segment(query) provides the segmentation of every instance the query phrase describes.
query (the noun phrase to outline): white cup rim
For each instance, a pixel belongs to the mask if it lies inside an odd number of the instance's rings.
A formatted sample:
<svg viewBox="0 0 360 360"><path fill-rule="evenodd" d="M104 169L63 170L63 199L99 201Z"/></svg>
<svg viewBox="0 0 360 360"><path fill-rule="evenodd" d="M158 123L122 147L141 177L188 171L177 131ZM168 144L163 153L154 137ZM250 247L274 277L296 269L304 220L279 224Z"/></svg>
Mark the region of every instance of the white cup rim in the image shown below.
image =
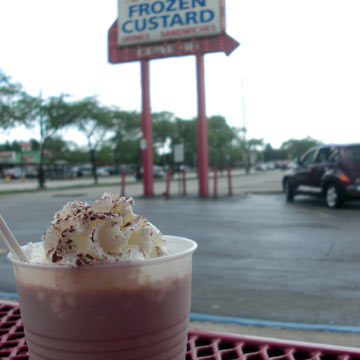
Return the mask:
<svg viewBox="0 0 360 360"><path fill-rule="evenodd" d="M173 254L146 260L127 260L110 263L102 263L94 264L83 266L76 267L76 269L82 270L98 268L119 267L149 266L161 263L171 262L176 259L185 257L191 255L195 251L198 246L196 242L190 239L183 237L172 235L163 235L164 239L174 244L174 242L183 245L184 249ZM14 258L10 252L7 256L8 260L14 265L20 266L26 268L31 268L59 270L74 270L75 267L71 265L57 264L52 264L26 263Z"/></svg>

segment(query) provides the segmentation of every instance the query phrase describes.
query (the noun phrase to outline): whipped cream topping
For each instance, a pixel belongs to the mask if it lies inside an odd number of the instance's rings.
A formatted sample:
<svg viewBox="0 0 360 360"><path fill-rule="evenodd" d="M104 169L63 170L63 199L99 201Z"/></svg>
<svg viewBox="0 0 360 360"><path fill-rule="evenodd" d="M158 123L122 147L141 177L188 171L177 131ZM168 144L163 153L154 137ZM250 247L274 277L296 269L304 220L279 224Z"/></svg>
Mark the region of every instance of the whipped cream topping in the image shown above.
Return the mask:
<svg viewBox="0 0 360 360"><path fill-rule="evenodd" d="M143 216L134 214L132 208L135 200L110 193L104 193L102 197L91 205L85 202L76 201L67 203L63 208L56 213L51 224L42 236L43 244L43 254L39 254L38 245L31 245L36 255L30 257L31 261L42 262L57 264L68 264L76 266L98 262L113 262L125 260L145 260L170 254L166 248L166 242L163 238L161 232Z"/></svg>

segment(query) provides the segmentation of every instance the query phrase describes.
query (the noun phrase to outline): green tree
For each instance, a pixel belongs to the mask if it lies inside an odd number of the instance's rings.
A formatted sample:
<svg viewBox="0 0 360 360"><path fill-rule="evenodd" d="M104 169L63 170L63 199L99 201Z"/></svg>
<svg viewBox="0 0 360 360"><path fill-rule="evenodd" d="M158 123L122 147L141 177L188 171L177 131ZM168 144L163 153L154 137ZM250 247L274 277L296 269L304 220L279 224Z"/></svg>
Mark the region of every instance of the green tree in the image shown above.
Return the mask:
<svg viewBox="0 0 360 360"><path fill-rule="evenodd" d="M197 134L196 119L187 120L176 118L175 123L176 125L175 132L172 137L172 146L179 144L184 144L184 152L185 164L194 167L197 163L197 156L196 158L197 150Z"/></svg>
<svg viewBox="0 0 360 360"><path fill-rule="evenodd" d="M170 141L175 134L176 130L176 118L173 113L164 111L162 112L152 114L153 126L153 140L155 148L159 149L163 147L167 143L170 138Z"/></svg>
<svg viewBox="0 0 360 360"><path fill-rule="evenodd" d="M170 112L165 111L161 112L152 114L153 128L153 133L154 143L158 143L164 145L168 138L172 137L176 131L176 127L175 123L176 119L175 115Z"/></svg>
<svg viewBox="0 0 360 360"><path fill-rule="evenodd" d="M140 153L140 142L142 134L141 127L141 117L140 113L135 111L130 112L126 111L116 110L112 113L115 135L112 137L111 141L113 145L114 157L115 165L118 167L123 164L137 164L140 166L141 151Z"/></svg>
<svg viewBox="0 0 360 360"><path fill-rule="evenodd" d="M165 111L161 112L152 114L153 124L153 132L154 154L154 162L157 162L159 164L172 166L173 162L173 155L171 151L168 153L164 153L163 151L167 146L171 146L173 142L176 137L177 128L176 123L176 118L174 114L170 112Z"/></svg>
<svg viewBox="0 0 360 360"><path fill-rule="evenodd" d="M21 143L15 140L11 143L8 142L8 141L4 144L0 144L0 151L21 151Z"/></svg>
<svg viewBox="0 0 360 360"><path fill-rule="evenodd" d="M97 167L97 162L96 153L100 146L106 141L106 137L109 131L113 129L113 111L106 107L100 105L97 99L93 97L87 97L77 102L75 106L76 108L76 120L74 124L79 131L83 133L87 140L90 158L92 166L92 174L94 179L94 183L98 184Z"/></svg>
<svg viewBox="0 0 360 360"><path fill-rule="evenodd" d="M77 115L73 103L68 102L65 100L67 96L63 94L56 97L51 97L47 99L43 99L42 96L35 97L28 95L24 95L21 100L22 113L24 118L30 126L38 126L40 130L40 161L38 175L39 188L42 189L45 187L46 178L45 167L45 155L48 141L60 130L72 124L75 120Z"/></svg>
<svg viewBox="0 0 360 360"><path fill-rule="evenodd" d="M48 139L47 142L47 151L50 157L50 162L52 163L58 160L67 160L65 159L69 156L66 155L70 152L69 145L66 141L61 138L57 136Z"/></svg>
<svg viewBox="0 0 360 360"><path fill-rule="evenodd" d="M301 156L308 150L313 147L321 144L321 141L317 140L314 139L310 137L306 137L305 139L291 139L285 142L281 145L281 149L285 151L286 151L289 160L291 159L295 159L300 160Z"/></svg>
<svg viewBox="0 0 360 360"><path fill-rule="evenodd" d="M230 159L230 153L233 146L233 141L236 139L237 135L236 131L232 128L228 126L224 117L217 115L218 116L213 116L208 119L208 132L209 154L209 161L211 165L220 168L224 168L227 164Z"/></svg>
<svg viewBox="0 0 360 360"><path fill-rule="evenodd" d="M12 82L11 78L8 76L0 69L0 128L6 131L25 121L24 115L21 110L20 101L24 94L21 84Z"/></svg>
<svg viewBox="0 0 360 360"><path fill-rule="evenodd" d="M246 172L248 174L250 173L250 169L253 164L252 163L251 154L254 153L258 153L260 149L258 149L263 147L264 143L263 139L257 139L255 138L247 139L246 134L247 130L244 126L244 128L237 128L233 130L236 131L238 135L236 139L237 142L242 153L243 161ZM240 135L242 132L242 136Z"/></svg>
<svg viewBox="0 0 360 360"><path fill-rule="evenodd" d="M79 148L72 148L74 149L70 149L70 151L65 153L65 160L66 160L72 165L77 165L87 163L90 161L89 154L89 152L90 151Z"/></svg>
<svg viewBox="0 0 360 360"><path fill-rule="evenodd" d="M286 155L286 151L283 149L276 149L271 146L271 144L266 144L264 150L263 154L263 158L264 162L268 162L280 160L286 160L287 156Z"/></svg>
<svg viewBox="0 0 360 360"><path fill-rule="evenodd" d="M260 139L252 138L247 140L246 140L244 144L243 143L244 148L245 164L246 173L249 174L251 166L253 166L251 154L257 154L260 152L259 148L263 147L263 139Z"/></svg>
<svg viewBox="0 0 360 360"><path fill-rule="evenodd" d="M113 150L110 145L105 144L98 150L97 155L97 161L100 166L104 166L106 165L113 164L114 162L114 155Z"/></svg>
<svg viewBox="0 0 360 360"><path fill-rule="evenodd" d="M40 143L35 139L30 139L31 149L33 151L39 151L40 149Z"/></svg>

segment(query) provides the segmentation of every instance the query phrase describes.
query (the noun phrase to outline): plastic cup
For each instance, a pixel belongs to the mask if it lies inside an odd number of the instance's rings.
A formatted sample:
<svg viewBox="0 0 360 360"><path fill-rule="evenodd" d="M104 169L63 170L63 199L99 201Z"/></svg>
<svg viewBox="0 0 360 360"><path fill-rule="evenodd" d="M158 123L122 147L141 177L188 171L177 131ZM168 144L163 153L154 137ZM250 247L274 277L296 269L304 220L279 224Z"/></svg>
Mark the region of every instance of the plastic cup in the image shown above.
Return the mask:
<svg viewBox="0 0 360 360"><path fill-rule="evenodd" d="M22 319L31 360L51 359L56 360L185 360L191 293L192 255L198 245L193 241L182 237L166 236L171 255L140 262L131 261L75 267L60 265L41 265L17 261L10 254L8 258L13 263Z"/></svg>

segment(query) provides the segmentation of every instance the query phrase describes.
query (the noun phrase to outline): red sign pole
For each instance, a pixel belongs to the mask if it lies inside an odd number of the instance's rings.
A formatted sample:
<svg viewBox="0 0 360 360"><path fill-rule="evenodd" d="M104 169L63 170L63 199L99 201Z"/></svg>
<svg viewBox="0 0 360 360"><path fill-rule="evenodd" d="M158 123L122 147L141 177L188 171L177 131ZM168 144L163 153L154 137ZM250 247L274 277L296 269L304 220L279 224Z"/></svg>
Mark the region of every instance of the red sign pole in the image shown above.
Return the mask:
<svg viewBox="0 0 360 360"><path fill-rule="evenodd" d="M142 131L142 139L141 143L143 171L143 180L144 196L153 196L153 153L152 130L152 120L150 106L150 92L149 69L149 60L141 60L141 72L142 94L142 117L141 121Z"/></svg>
<svg viewBox="0 0 360 360"><path fill-rule="evenodd" d="M204 61L203 57L204 53L223 52L228 56L239 46L238 42L225 33L225 28L223 28L223 32L218 35L187 39L180 38L167 41L154 43L134 44L130 46L119 46L118 39L118 21L116 20L108 31L108 56L109 62L114 64L141 60L142 80L142 128L143 134L141 147L142 151L144 196L153 196L153 156L152 133L152 125L150 109L149 70L149 63L150 59L189 55L196 55L197 69L198 105L197 137L198 141L198 166L199 196L208 197L208 144L207 123L205 111ZM220 0L223 15L224 13L224 1ZM135 2L139 0L131 0Z"/></svg>
<svg viewBox="0 0 360 360"><path fill-rule="evenodd" d="M204 197L208 196L208 141L207 122L205 110L205 89L204 66L204 58L203 54L197 54L196 57L197 79L198 108L197 131L197 148L198 172L199 192L199 196Z"/></svg>

